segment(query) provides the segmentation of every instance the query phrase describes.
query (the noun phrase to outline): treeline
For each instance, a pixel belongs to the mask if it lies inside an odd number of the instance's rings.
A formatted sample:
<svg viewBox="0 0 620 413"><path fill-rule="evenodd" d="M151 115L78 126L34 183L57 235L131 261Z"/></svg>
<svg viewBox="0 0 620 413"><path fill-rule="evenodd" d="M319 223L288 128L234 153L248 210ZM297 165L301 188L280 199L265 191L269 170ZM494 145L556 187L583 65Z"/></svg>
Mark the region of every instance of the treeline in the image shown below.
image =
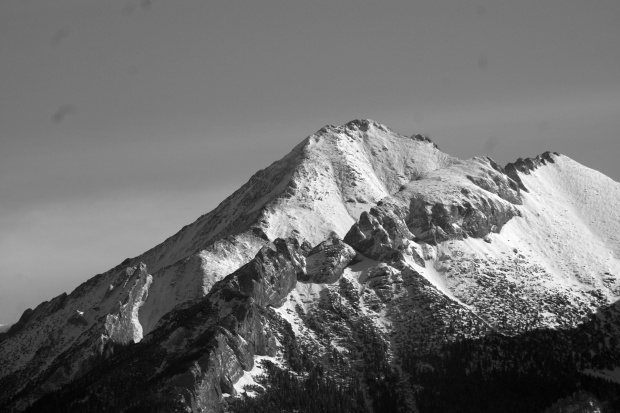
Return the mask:
<svg viewBox="0 0 620 413"><path fill-rule="evenodd" d="M30 406L25 412L32 413L44 412L49 413L89 413L112 412L137 413L167 413L178 409L178 404L170 398L164 398L158 393L156 387L152 390L145 388L139 389L132 388L122 392L83 395L84 397L80 398L68 389L47 394Z"/></svg>
<svg viewBox="0 0 620 413"><path fill-rule="evenodd" d="M620 385L604 379L586 375L580 372L584 365L602 368L608 367L618 354L607 354L607 358L590 351L591 347L583 347L579 352L570 334L556 331L536 331L517 337L491 336L476 340L463 340L444 346L443 350L432 356L420 357L413 353L400 354L403 370L408 374L411 386L416 386L416 402L421 413L431 413L435 412L450 413L484 412L529 413L542 412L559 400L581 391L592 395L603 402L604 411L620 412Z"/></svg>
<svg viewBox="0 0 620 413"><path fill-rule="evenodd" d="M266 375L260 378L260 383L265 389L251 388L255 393L254 397L242 396L238 398L227 398L228 411L241 413L258 412L365 412L372 411L377 412L403 413L411 412L413 406L408 406L402 390L403 383L408 385L389 360L387 344L380 336L370 321L364 318L350 319L347 314L317 310L306 319L307 324L320 338L332 324L325 319L329 317L336 317L340 320L346 320L359 351L343 354L335 349L321 355L318 349L303 347L294 335L290 325L273 312L266 314L283 347L283 356L292 371L286 371L266 361Z"/></svg>
<svg viewBox="0 0 620 413"><path fill-rule="evenodd" d="M242 396L242 398L228 399L228 410L232 412L247 413L300 412L320 412L341 413L366 412L365 402L359 382L354 378L348 381L337 381L327 373L321 366L317 366L310 371L306 377L287 371L282 370L269 361L265 361L267 374L261 382L267 389L263 394L259 394L255 397Z"/></svg>

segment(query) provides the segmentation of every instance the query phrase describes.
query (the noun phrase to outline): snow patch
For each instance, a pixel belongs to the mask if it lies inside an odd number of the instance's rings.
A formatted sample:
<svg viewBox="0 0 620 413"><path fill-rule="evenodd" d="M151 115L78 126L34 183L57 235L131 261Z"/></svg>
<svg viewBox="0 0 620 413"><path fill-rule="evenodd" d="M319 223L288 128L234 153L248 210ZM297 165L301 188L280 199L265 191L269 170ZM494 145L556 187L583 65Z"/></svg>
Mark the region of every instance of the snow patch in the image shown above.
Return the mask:
<svg viewBox="0 0 620 413"><path fill-rule="evenodd" d="M244 373L237 381L234 386L237 395L245 395L250 397L254 397L258 394L250 389L244 388L247 386L256 386L265 390L265 387L256 382L256 378L266 374L266 371L263 362L265 361L269 361L281 367L283 367L280 361L274 357L264 356L254 356L254 367L249 371L244 371ZM228 397L231 395L224 394L224 397Z"/></svg>
<svg viewBox="0 0 620 413"><path fill-rule="evenodd" d="M317 305L320 299L321 292L327 288L327 284L318 284L297 282L296 286L289 294L284 304L278 308L273 309L290 324L296 337L305 336L309 338L316 338L314 332L306 328L298 312L300 308L303 312L307 312L313 307Z"/></svg>

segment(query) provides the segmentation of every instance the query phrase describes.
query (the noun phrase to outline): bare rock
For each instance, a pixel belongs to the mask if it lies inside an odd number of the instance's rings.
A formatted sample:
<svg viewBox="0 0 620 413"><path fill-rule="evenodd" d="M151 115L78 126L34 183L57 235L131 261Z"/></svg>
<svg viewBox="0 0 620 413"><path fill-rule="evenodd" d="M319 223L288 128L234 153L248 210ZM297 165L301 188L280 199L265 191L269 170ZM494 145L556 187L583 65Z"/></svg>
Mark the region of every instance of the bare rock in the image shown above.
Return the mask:
<svg viewBox="0 0 620 413"><path fill-rule="evenodd" d="M237 293L252 297L260 307L264 307L268 305L279 307L286 299L287 294L293 289L299 276L305 276L305 260L301 250L302 245L296 240L292 239L286 240L277 238L273 243L273 247L263 247L256 255L254 259L218 283L214 285L213 289L216 293L223 294Z"/></svg>
<svg viewBox="0 0 620 413"><path fill-rule="evenodd" d="M373 289L382 302L386 302L391 300L395 292L401 289L403 281L400 271L386 264L380 264L369 271L364 279L359 281L365 282L369 288Z"/></svg>
<svg viewBox="0 0 620 413"><path fill-rule="evenodd" d="M306 258L306 274L302 274L299 278L300 281L316 283L333 283L338 281L343 272L344 268L354 260L357 254L355 250L337 237L333 237L319 244L311 250Z"/></svg>
<svg viewBox="0 0 620 413"><path fill-rule="evenodd" d="M407 209L401 205L384 200L380 202L368 212L363 212L358 222L353 225L345 237L345 242L352 246L364 255L375 260L392 262L402 260L404 252L410 254L420 265L424 266L424 262L415 250L410 250L411 242L415 238L409 229L405 220L408 214Z"/></svg>

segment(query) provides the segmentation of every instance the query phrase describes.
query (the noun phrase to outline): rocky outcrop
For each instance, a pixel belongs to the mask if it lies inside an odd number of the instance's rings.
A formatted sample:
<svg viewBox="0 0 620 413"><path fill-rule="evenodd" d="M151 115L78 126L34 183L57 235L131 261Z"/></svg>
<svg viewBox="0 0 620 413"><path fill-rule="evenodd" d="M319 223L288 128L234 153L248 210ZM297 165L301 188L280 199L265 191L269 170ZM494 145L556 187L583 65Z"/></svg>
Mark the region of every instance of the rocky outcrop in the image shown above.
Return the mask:
<svg viewBox="0 0 620 413"><path fill-rule="evenodd" d="M515 205L522 205L522 202L519 185L513 178L507 175L504 169L489 157L483 158L473 158L474 161L485 166L489 166L492 170L487 168L474 170L474 174L466 174L466 178L482 189L490 193L494 194L507 201Z"/></svg>
<svg viewBox="0 0 620 413"><path fill-rule="evenodd" d="M385 200L380 202L368 212L363 212L358 222L354 224L346 235L344 241L366 256L379 261L393 262L402 259L402 254L407 253L413 256L418 263L423 266L424 262L413 247L414 236L409 229L405 221L409 211L401 205Z"/></svg>
<svg viewBox="0 0 620 413"><path fill-rule="evenodd" d="M223 393L236 394L233 385L246 371L252 369L255 355L275 356L278 344L261 312L268 306L280 306L297 281L297 277L305 275L305 259L303 254L310 247L293 239L276 239L271 247L263 247L253 260L214 286L213 290L199 306L207 307L198 314L211 313L217 321L196 339L196 331L187 328L187 324L173 319L161 329L170 329L169 324L182 325L180 334L178 329L170 333L163 346L171 351L172 357L178 357L178 347L170 348L174 343L181 344L184 352L200 352L194 346L206 347L207 351L200 354L184 372L167 379L167 386L174 388L173 392L184 395L186 405L208 412L222 412ZM181 313L196 313L196 309L190 309ZM210 324L203 322L195 328ZM176 365L170 360L170 366ZM155 335L161 334L156 330Z"/></svg>
<svg viewBox="0 0 620 413"><path fill-rule="evenodd" d="M499 232L505 223L513 217L521 214L517 206L522 204L520 190L517 183L504 173L503 169L489 158L474 158L448 168L441 173L430 173L425 177L427 182L417 181L408 184L394 197L404 203L408 203L408 213L406 217L406 225L418 239L433 244L450 239L461 239L467 237L482 238L492 232Z"/></svg>
<svg viewBox="0 0 620 413"><path fill-rule="evenodd" d="M161 317L176 307L203 297L212 289L213 285L251 260L262 247L270 243L260 228L255 228L245 233L234 236L228 236L215 242L196 254L179 261L172 265L161 269L153 274L153 282L149 290L149 295L139 313L139 320L145 335L153 330Z"/></svg>
<svg viewBox="0 0 620 413"><path fill-rule="evenodd" d="M409 241L422 241L433 244L450 239L461 239L469 236L481 238L492 232L498 232L512 217L521 215L516 205L522 204L520 191L517 183L505 174L502 168L489 158L475 158L442 170L428 173L422 179L409 182L401 187L400 191L391 197L386 197L368 212L362 213L358 222L354 224L345 237L345 241L363 254L376 260L389 261L397 261L399 254L407 253L413 255L415 260L422 262Z"/></svg>
<svg viewBox="0 0 620 413"><path fill-rule="evenodd" d="M275 356L277 349L277 341L271 332L263 315L263 310L249 297L243 298L238 296L226 301L216 303L212 301L198 304L203 310L218 310L218 314L227 314L222 318L217 320L216 324L204 332L200 332L200 327L188 330L185 322L169 335L170 339L178 341L183 335L183 348L171 350L169 341L163 343L169 350L163 362L164 370L162 374L165 383L162 387L169 393L182 395L184 401L179 405L191 407L192 411L213 412L223 412L223 394L237 395L233 385L245 372L253 368L255 355ZM183 315L196 314L194 308Z"/></svg>
<svg viewBox="0 0 620 413"><path fill-rule="evenodd" d="M97 365L98 375L85 374L53 396L55 400L63 400L64 394L70 400L64 409L77 408L82 403L102 406L128 394L136 394L140 397L154 385L158 393L152 395L154 405L169 411L223 412L223 393L236 394L233 385L245 372L253 368L255 355L274 356L279 345L264 315L266 307L280 305L297 282L297 276L305 273L305 254L310 250L309 246L292 239L276 239L272 245L262 248L250 262L215 285L210 293L190 306L173 310L164 317L157 328L139 342L116 347L114 356ZM134 288L137 292L146 284L139 281L147 278L146 268L142 265ZM34 412L47 402L44 398L32 407ZM129 302L139 303L140 294L136 293ZM131 369L126 369L124 360L131 360Z"/></svg>
<svg viewBox="0 0 620 413"><path fill-rule="evenodd" d="M433 244L451 239L461 239L469 236L481 238L492 232L498 232L512 217L520 215L518 209L491 199L479 198L469 199L465 197L446 204L440 202L432 203L421 197L415 197L410 200L410 214L408 220L408 224L420 240Z"/></svg>
<svg viewBox="0 0 620 413"><path fill-rule="evenodd" d="M148 291L153 279L151 275L147 273L147 269L145 264L141 263L138 267L131 267L127 269L127 274L132 278L137 270L138 274L134 277L133 286L130 288L126 303L119 303L119 308L117 314L108 314L106 318L105 325L106 335L102 336L102 340L110 340L123 345L132 342L139 342L143 336L143 330L138 317L138 312L148 296Z"/></svg>
<svg viewBox="0 0 620 413"><path fill-rule="evenodd" d="M560 156L560 153L548 151L533 158L518 158L514 163L510 163L506 165L505 169L508 174L515 170L528 175L539 167L548 163L555 163L553 156Z"/></svg>
<svg viewBox="0 0 620 413"><path fill-rule="evenodd" d="M519 158L513 163L508 163L504 168L507 175L517 183L521 190L528 191L518 174L519 172L528 175L542 165L546 165L548 163L555 163L553 156L560 156L560 153L547 151L533 158Z"/></svg>
<svg viewBox="0 0 620 413"><path fill-rule="evenodd" d="M436 143L432 142L430 138L426 136L419 134L413 134L410 138L418 141L431 143L436 149L440 149L439 148Z"/></svg>
<svg viewBox="0 0 620 413"><path fill-rule="evenodd" d="M251 297L259 306L264 307L268 305L279 307L285 299L287 294L293 289L297 281L298 276L303 276L305 272L305 258L302 253L302 249L310 246L300 244L297 240L291 239L287 241L277 238L273 243L273 247L264 247L259 251L254 259L217 284L213 287L214 295L211 295L211 299L218 299L220 294L241 294Z"/></svg>
<svg viewBox="0 0 620 413"><path fill-rule="evenodd" d="M359 281L367 284L369 288L373 289L382 302L386 302L391 300L395 292L397 292L402 288L403 280L400 271L386 264L382 263L372 268L368 271L363 279Z"/></svg>
<svg viewBox="0 0 620 413"><path fill-rule="evenodd" d="M345 267L355 260L357 254L355 250L344 242L336 237L332 237L313 248L308 254L306 258L306 273L300 276L299 280L304 282L321 283L333 283L339 280Z"/></svg>

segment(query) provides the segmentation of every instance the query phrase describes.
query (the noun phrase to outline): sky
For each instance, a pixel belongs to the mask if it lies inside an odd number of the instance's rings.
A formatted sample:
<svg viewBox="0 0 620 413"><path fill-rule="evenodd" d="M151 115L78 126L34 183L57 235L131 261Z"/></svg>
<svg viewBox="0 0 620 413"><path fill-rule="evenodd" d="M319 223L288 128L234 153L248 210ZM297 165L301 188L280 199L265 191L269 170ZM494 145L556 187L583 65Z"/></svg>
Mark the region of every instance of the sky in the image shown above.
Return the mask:
<svg viewBox="0 0 620 413"><path fill-rule="evenodd" d="M271 1L252 2L204 0L0 0L0 324L15 323L23 311L75 287L89 278L149 249L214 207L258 170L286 155L301 140L327 124L340 125L357 118L371 118L400 133L428 135L443 151L463 159L486 154L501 164L555 150L620 182L620 2L616 0L424 1Z"/></svg>

